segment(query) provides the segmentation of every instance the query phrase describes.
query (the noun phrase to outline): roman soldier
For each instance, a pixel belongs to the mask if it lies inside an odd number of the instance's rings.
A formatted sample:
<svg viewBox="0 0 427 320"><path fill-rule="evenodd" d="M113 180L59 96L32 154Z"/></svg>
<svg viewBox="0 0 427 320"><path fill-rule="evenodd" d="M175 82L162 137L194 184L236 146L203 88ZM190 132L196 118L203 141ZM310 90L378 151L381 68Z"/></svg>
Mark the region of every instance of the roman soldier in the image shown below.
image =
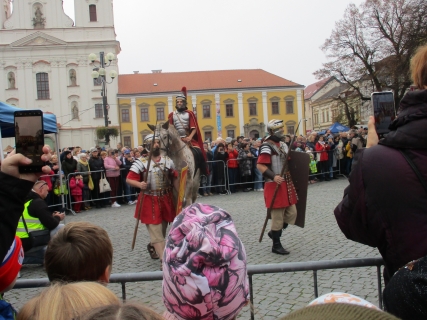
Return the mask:
<svg viewBox="0 0 427 320"><path fill-rule="evenodd" d="M159 140L157 135L150 134L143 140L150 149L152 139L156 139L153 145L153 150L149 150L149 154L147 158L142 157L134 161L127 176L126 182L132 187L139 188L144 192L142 200L139 200L135 211L135 219L140 211L140 221L145 224L150 236L150 242L147 247L152 259L157 259L162 257L165 246L165 240L167 225L174 220L176 213L175 207L173 204L173 195L172 188L175 187L178 191L178 173L172 160L169 157L160 155L160 147ZM148 157L151 157L151 161L146 182L144 182L144 177L147 173L148 161Z"/></svg>
<svg viewBox="0 0 427 320"><path fill-rule="evenodd" d="M290 253L282 245L280 240L283 230L287 228L288 224L295 224L297 213L295 204L297 203L297 194L288 168L285 168L285 173L283 177L280 175L285 164L287 167L288 147L282 140L284 135L283 120L278 120L274 119L268 122L267 129L269 134L259 149L259 155L257 163L258 170L262 173L265 178L264 195L266 207L270 208L276 187L278 185L277 195L273 204L271 214L271 229L267 234L273 240L272 253L285 255Z"/></svg>
<svg viewBox="0 0 427 320"><path fill-rule="evenodd" d="M168 117L170 124L174 125L181 137L181 140L189 145L194 148L199 155L201 161L200 166L202 173L206 175L207 171L206 165L207 157L203 147L203 140L199 128L196 116L192 111L188 110L187 105L187 92L186 87L183 87L180 94L176 96L176 111L170 113Z"/></svg>

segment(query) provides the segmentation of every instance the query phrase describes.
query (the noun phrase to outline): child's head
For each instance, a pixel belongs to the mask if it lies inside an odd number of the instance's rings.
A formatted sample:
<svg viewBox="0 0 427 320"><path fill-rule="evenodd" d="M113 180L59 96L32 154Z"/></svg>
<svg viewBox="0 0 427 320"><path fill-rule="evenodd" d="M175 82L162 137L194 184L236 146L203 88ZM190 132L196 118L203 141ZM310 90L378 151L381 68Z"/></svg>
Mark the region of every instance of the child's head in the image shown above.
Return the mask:
<svg viewBox="0 0 427 320"><path fill-rule="evenodd" d="M120 302L116 295L108 289L100 284L95 282L78 282L74 283L56 283L42 291L41 293L26 303L21 309L16 320L37 320L54 319L58 320L79 319L81 315L94 308L114 304L119 306Z"/></svg>
<svg viewBox="0 0 427 320"><path fill-rule="evenodd" d="M135 303L127 303L123 305L116 305L116 304L105 306L99 307L90 311L82 316L79 320L132 320L136 319L145 320L161 320L164 318L147 307L143 305Z"/></svg>
<svg viewBox="0 0 427 320"><path fill-rule="evenodd" d="M67 224L52 238L47 247L45 255L45 268L50 281L64 281L68 282L79 281L93 281L108 282L111 271L113 252L112 244L106 231L102 228L88 222L74 222Z"/></svg>
<svg viewBox="0 0 427 320"><path fill-rule="evenodd" d="M12 244L9 250L0 265L0 294L12 289L15 284L19 272L22 266L24 255L21 239L15 235L15 239Z"/></svg>

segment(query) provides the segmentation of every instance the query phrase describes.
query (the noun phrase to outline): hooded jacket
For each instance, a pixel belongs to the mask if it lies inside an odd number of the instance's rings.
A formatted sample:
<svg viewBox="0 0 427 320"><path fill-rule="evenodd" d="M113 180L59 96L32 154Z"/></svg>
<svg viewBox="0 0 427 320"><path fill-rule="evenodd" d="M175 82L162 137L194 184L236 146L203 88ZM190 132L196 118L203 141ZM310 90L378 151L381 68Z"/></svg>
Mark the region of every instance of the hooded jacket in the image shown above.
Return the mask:
<svg viewBox="0 0 427 320"><path fill-rule="evenodd" d="M427 194L413 170L401 154L398 149L406 149L411 155L415 164L425 180L427 181L427 104L427 90L421 90L407 93L401 102L398 116L390 125L390 133L375 146L367 149L363 148L357 151L353 159L353 166L349 179L350 185L344 190L344 198L334 211L338 225L347 238L373 247L377 247L385 262L384 278L386 283L396 271L410 261L427 255Z"/></svg>

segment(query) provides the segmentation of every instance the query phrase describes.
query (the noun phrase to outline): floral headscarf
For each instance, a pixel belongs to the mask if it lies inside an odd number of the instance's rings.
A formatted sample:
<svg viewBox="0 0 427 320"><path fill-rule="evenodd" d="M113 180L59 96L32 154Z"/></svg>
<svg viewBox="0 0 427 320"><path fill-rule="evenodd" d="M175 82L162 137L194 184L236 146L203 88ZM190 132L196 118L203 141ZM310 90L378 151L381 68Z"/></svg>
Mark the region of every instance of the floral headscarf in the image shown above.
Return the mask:
<svg viewBox="0 0 427 320"><path fill-rule="evenodd" d="M221 208L204 204L196 203L186 208L175 218L167 239L163 262L163 300L167 310L164 314L164 319L183 320L188 319L219 320L233 319L249 301L249 285L246 266L246 254L243 244L239 238L233 222L231 216Z"/></svg>

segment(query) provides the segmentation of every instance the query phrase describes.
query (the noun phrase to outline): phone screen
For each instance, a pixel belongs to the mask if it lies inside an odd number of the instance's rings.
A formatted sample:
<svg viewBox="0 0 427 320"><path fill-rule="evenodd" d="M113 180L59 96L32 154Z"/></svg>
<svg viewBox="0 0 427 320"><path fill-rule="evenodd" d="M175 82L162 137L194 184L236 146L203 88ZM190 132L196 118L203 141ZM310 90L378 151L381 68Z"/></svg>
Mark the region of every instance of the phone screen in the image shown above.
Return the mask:
<svg viewBox="0 0 427 320"><path fill-rule="evenodd" d="M42 151L44 144L43 115L42 111L38 110L24 110L14 112L15 132L15 137L16 153L20 153L32 160L31 165L25 166L20 166L19 169L21 173L28 172L40 172L45 163L41 159Z"/></svg>
<svg viewBox="0 0 427 320"><path fill-rule="evenodd" d="M375 118L375 122L376 130L378 135L384 134L389 132L388 128L390 124L396 117L396 113L394 103L394 99L393 92L389 91L384 92L376 92L372 93L371 98L372 106L373 110L373 114Z"/></svg>

